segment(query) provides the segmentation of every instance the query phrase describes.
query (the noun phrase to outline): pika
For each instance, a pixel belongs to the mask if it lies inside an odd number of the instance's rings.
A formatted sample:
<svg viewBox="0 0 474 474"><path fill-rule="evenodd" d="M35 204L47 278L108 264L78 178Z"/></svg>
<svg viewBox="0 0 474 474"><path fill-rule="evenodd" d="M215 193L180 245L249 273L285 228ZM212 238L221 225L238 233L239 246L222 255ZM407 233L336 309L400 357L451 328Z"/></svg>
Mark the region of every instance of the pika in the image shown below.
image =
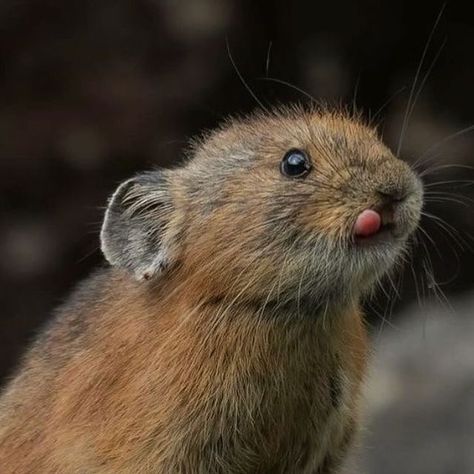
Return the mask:
<svg viewBox="0 0 474 474"><path fill-rule="evenodd" d="M0 398L0 462L2 473L150 473L247 474L259 473L336 474L359 424L358 403L369 347L359 301L402 257L419 220L423 198L422 183L408 165L395 157L367 124L342 112L292 106L267 113L260 112L224 123L220 128L193 142L188 158L180 167L143 173L122 183L109 200L101 232L101 247L109 265L82 283L39 336Z"/></svg>

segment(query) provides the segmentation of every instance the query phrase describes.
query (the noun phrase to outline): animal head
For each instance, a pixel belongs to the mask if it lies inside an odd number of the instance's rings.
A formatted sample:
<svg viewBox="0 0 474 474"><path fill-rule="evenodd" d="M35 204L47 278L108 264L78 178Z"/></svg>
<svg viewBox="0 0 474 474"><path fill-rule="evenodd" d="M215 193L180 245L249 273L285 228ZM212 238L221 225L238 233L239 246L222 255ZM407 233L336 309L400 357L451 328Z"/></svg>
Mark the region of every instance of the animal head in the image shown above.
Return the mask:
<svg viewBox="0 0 474 474"><path fill-rule="evenodd" d="M356 297L369 289L403 254L409 237L417 227L422 205L422 183L406 163L396 158L380 140L374 129L343 114L295 107L268 114L259 113L243 119L228 121L217 130L194 142L187 160L181 167L142 174L123 183L110 199L101 234L102 249L109 263L130 270L137 279L153 279L179 266L181 274L201 287L208 296L229 295L236 298L287 300L303 296L322 301L329 298Z"/></svg>

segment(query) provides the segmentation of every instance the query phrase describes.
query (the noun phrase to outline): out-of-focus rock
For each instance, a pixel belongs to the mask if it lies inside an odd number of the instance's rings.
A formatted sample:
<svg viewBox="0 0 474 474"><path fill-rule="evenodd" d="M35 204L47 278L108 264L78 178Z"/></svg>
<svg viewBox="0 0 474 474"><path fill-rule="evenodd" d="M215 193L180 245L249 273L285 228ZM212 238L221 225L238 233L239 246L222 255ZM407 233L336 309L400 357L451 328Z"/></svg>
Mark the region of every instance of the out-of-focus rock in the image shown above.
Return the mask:
<svg viewBox="0 0 474 474"><path fill-rule="evenodd" d="M474 468L474 294L458 302L452 311L437 304L421 310L415 307L407 310L397 321L394 328L386 327L376 339L371 370L367 383L365 401L367 424L360 440L360 446L348 464L346 474L473 474Z"/></svg>

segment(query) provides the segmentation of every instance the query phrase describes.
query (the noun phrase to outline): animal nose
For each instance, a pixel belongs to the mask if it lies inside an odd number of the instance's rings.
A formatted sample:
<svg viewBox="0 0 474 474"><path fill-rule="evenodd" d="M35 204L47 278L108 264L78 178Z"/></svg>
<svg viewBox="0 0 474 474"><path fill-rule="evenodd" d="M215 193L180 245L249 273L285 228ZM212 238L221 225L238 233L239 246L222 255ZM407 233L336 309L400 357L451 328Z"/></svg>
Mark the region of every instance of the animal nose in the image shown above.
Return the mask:
<svg viewBox="0 0 474 474"><path fill-rule="evenodd" d="M386 227L395 225L395 220L396 210L399 205L407 198L407 192L401 189L396 188L392 188L388 189L386 188L384 189L378 189L377 192L379 199L379 203L376 208L380 215L382 224Z"/></svg>
<svg viewBox="0 0 474 474"><path fill-rule="evenodd" d="M383 228L388 229L392 229L396 226L395 217L395 211L396 205L404 200L407 195L402 190L394 188L377 189L376 192L380 200L373 209L366 209L358 215L353 228L354 235L359 238L370 237L378 233Z"/></svg>
<svg viewBox="0 0 474 474"><path fill-rule="evenodd" d="M401 189L397 189L379 189L376 191L379 198L380 198L381 202L384 207L391 207L405 200L407 196L406 190Z"/></svg>

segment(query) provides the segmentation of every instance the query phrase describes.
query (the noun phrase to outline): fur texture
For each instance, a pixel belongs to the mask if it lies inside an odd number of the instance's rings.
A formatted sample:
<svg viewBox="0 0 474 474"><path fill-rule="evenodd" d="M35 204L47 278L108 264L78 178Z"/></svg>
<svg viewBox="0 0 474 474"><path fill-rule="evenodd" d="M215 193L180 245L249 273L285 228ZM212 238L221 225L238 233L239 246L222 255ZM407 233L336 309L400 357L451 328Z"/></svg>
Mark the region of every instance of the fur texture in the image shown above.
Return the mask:
<svg viewBox="0 0 474 474"><path fill-rule="evenodd" d="M335 474L358 426L358 398L367 358L367 342L358 301L397 262L418 222L422 200L421 184L407 165L393 157L371 128L342 114L292 108L231 121L194 144L188 161L180 168L143 174L124 183L111 198L101 234L103 252L111 264L79 288L37 340L0 400L0 462L4 473L309 473ZM391 238L360 246L352 238L353 222L365 208L382 208L388 195L396 203L391 209ZM281 175L279 165L287 149L301 148L311 157L312 171L302 180Z"/></svg>

